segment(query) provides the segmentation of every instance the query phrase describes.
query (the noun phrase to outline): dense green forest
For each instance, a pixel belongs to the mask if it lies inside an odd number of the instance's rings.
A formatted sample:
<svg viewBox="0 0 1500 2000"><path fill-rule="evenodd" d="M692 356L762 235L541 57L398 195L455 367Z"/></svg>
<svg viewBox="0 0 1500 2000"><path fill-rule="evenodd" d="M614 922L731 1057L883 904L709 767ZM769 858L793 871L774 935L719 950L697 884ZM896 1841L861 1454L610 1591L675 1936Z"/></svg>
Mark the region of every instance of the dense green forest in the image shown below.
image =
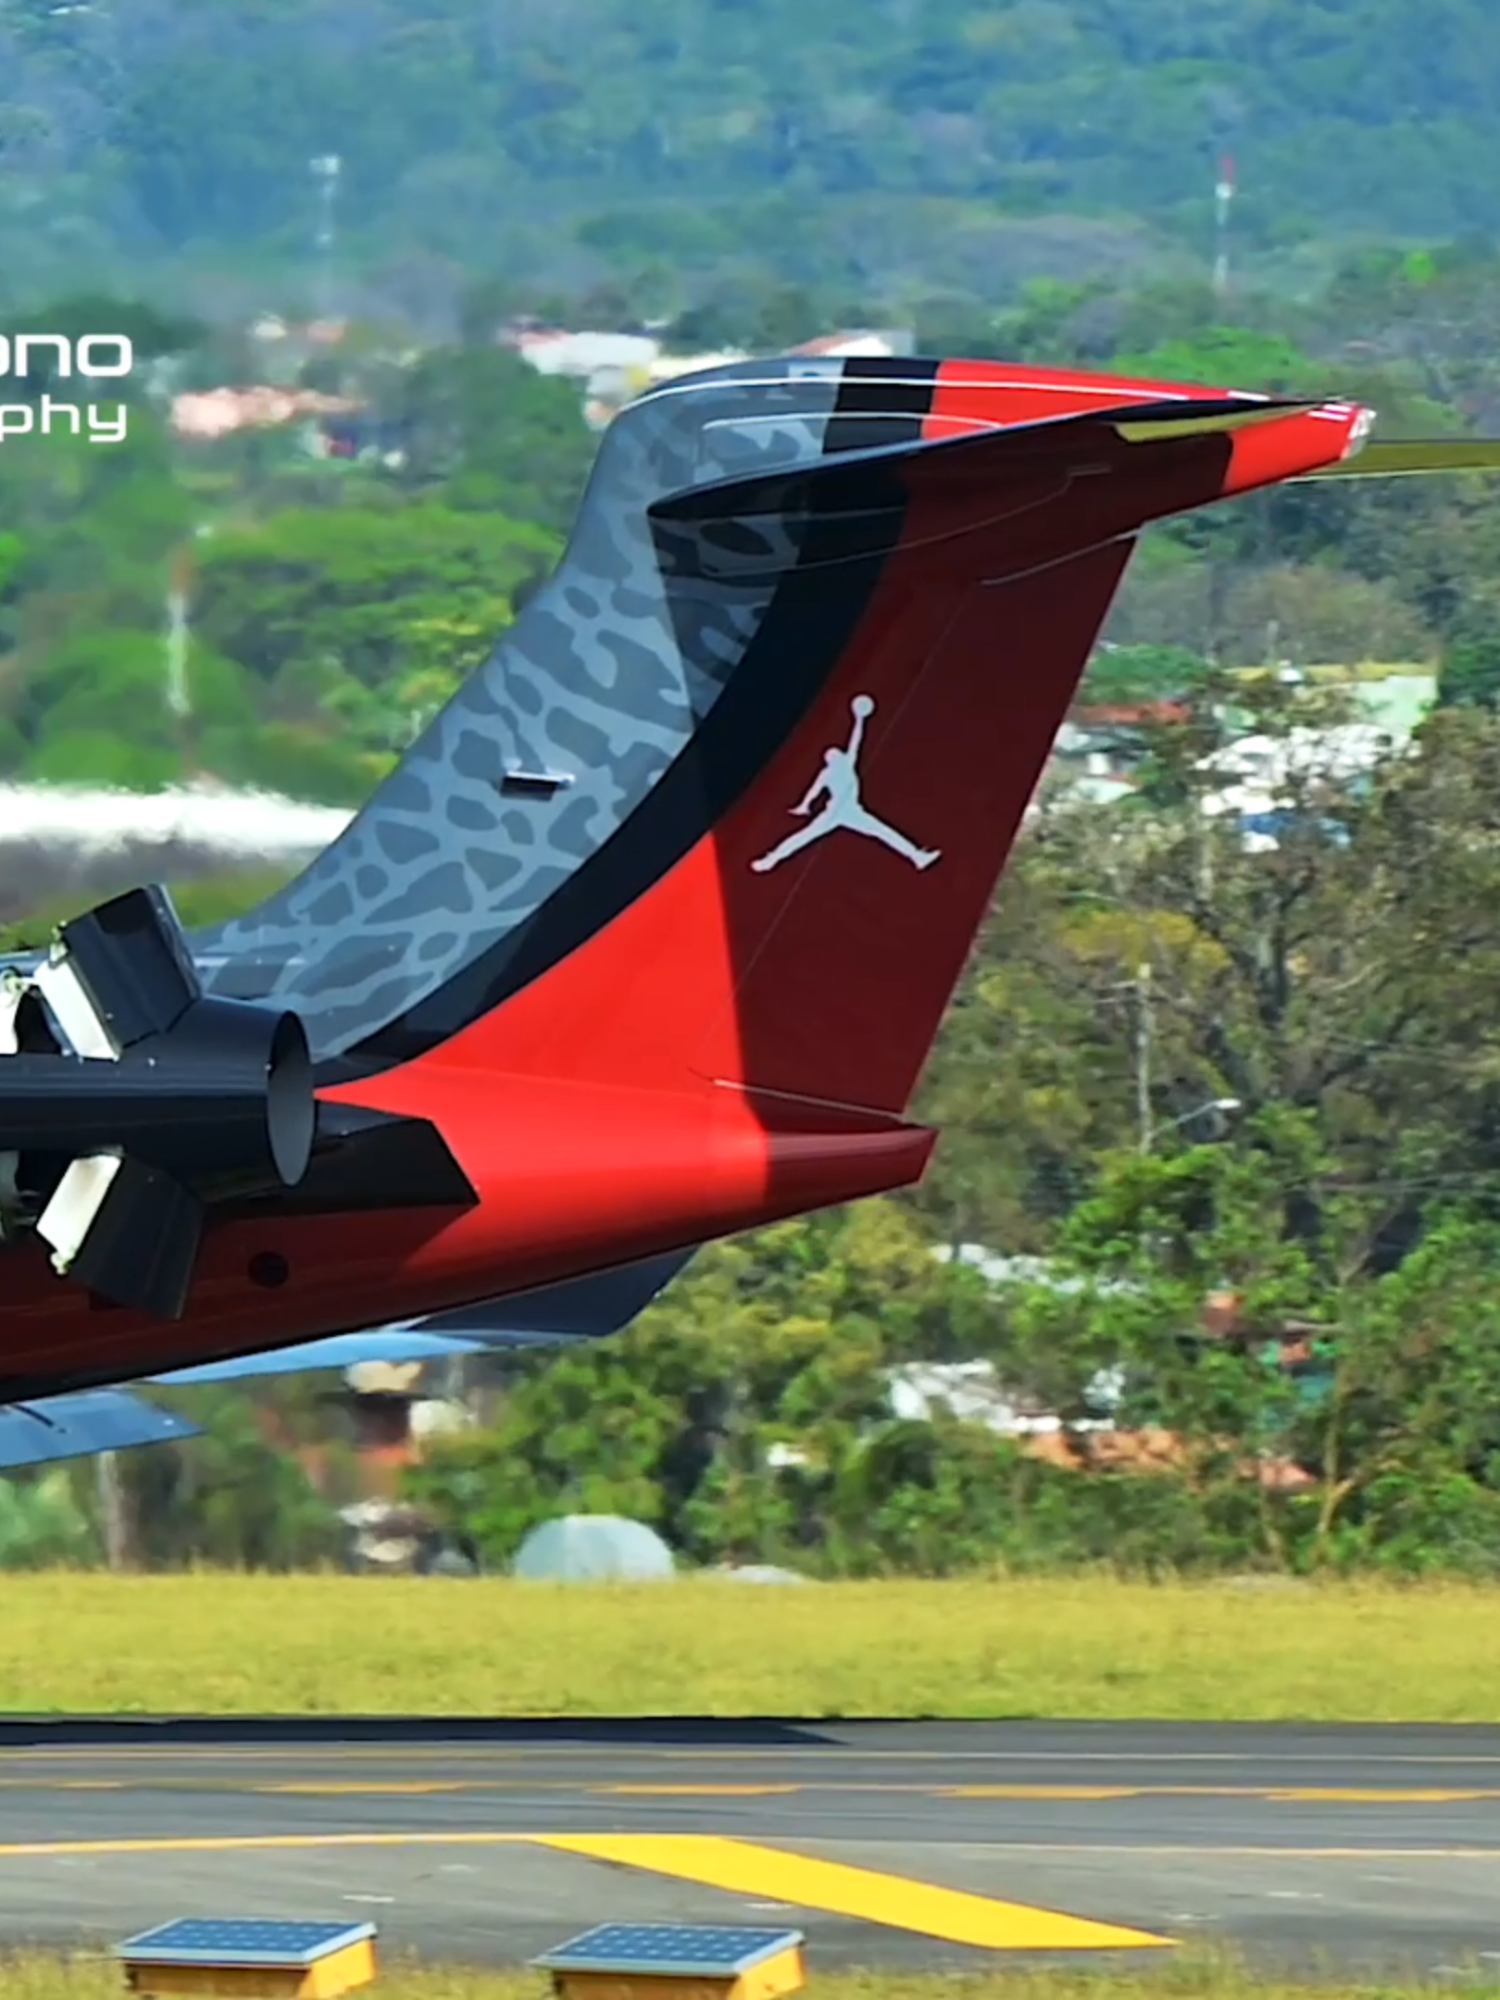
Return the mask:
<svg viewBox="0 0 1500 2000"><path fill-rule="evenodd" d="M254 289L270 266L305 261L318 222L310 160L337 154L343 166L337 228L364 285L417 300L441 290L445 268L483 269L577 286L613 273L670 312L683 293L742 265L897 299L926 284L1001 298L1025 275L1118 271L1151 249L1203 260L1209 252L1215 161L1228 148L1243 185L1235 225L1245 250L1312 274L1326 239L1486 235L1494 229L1491 156L1500 94L1500 50L1481 0L1195 0L874 0L829 0L813 11L787 0L670 0L644 10L608 0L247 0L209 8L190 0L5 0L0 7L0 209L16 239L6 283L23 287L60 256L214 273L226 296Z"/></svg>
<svg viewBox="0 0 1500 2000"><path fill-rule="evenodd" d="M595 450L574 386L541 378L509 353L436 350L373 389L407 446L399 473L308 456L299 430L242 433L216 445L176 447L159 399L135 393L127 443L105 448L67 435L12 437L0 455L0 775L150 788L197 774L338 804L356 804L511 621L515 592L553 567ZM169 706L165 663L166 595L174 575L188 580L192 633L186 659L187 718ZM211 340L182 357L210 372L220 364ZM71 322L82 308L65 304L56 311Z"/></svg>

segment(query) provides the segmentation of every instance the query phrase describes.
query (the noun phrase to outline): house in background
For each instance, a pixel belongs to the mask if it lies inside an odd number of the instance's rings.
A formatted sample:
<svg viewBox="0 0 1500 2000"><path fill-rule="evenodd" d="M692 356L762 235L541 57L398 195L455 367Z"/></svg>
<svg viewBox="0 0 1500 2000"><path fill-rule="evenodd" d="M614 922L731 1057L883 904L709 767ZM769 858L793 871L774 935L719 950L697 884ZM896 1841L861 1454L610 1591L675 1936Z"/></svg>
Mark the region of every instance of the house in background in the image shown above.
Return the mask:
<svg viewBox="0 0 1500 2000"><path fill-rule="evenodd" d="M1154 734L1164 727L1179 727L1193 720L1192 704L1181 700L1159 700L1135 703L1082 703L1074 707L1059 731L1052 754L1056 772L1073 796L1095 803L1110 804L1130 795L1135 789L1139 767L1150 753Z"/></svg>
<svg viewBox="0 0 1500 2000"><path fill-rule="evenodd" d="M662 339L649 332L570 331L531 320L516 320L501 329L497 340L542 373L564 377L578 382L589 423L602 430L626 403L656 384L706 369L752 358L741 350L671 354ZM903 330L847 329L817 338L785 352L804 356L890 356L914 352L914 334Z"/></svg>

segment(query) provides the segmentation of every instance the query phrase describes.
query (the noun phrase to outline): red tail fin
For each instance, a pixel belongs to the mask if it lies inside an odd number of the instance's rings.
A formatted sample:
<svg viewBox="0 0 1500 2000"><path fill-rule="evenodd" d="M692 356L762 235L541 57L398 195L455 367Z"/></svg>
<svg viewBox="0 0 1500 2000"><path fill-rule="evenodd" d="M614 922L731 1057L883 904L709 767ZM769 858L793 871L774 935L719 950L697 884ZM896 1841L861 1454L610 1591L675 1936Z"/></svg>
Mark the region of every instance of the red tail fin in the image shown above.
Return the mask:
<svg viewBox="0 0 1500 2000"><path fill-rule="evenodd" d="M925 651L902 647L898 620L885 643L844 662L809 719L718 838L716 860L737 990L696 1051L696 1065L712 1076L767 1090L899 1113L909 1100L1131 549L1127 541L1093 550L1020 579L956 589L944 600Z"/></svg>
<svg viewBox="0 0 1500 2000"><path fill-rule="evenodd" d="M831 568L866 555L860 537L900 506L900 529L859 622L823 673L820 693L750 786L685 857L571 955L433 1055L432 1060L639 1088L691 1089L695 1079L896 1115L908 1101L1088 654L1144 522L1338 459L1362 414L1342 405L1314 412L1231 411L1207 400L1179 403L1168 426L1158 410L1116 411L881 454L868 476L847 459L784 479L737 483L715 548L731 566L787 559L766 524L779 508L832 523ZM676 519L710 518L700 489Z"/></svg>

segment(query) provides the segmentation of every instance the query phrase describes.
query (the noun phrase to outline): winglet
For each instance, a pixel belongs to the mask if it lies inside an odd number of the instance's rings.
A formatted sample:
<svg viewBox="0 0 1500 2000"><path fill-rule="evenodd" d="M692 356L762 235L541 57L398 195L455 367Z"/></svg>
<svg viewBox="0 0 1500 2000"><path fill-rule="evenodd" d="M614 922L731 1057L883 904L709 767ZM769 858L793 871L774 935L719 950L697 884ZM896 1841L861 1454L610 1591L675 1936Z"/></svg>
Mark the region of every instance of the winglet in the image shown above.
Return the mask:
<svg viewBox="0 0 1500 2000"><path fill-rule="evenodd" d="M880 476L920 463L924 477L941 477L946 469L958 474L971 461L990 476L998 439L1025 464L1024 447L1033 437L1041 448L1069 433L1084 437L1109 432L1130 443L1141 443L1240 430L1324 407L1308 401L1210 395L1128 403L992 426L938 440L921 437L895 444L874 446L750 476L706 481L663 495L646 509L654 523L703 524L764 515L864 516L903 507L907 494L900 482L882 483Z"/></svg>

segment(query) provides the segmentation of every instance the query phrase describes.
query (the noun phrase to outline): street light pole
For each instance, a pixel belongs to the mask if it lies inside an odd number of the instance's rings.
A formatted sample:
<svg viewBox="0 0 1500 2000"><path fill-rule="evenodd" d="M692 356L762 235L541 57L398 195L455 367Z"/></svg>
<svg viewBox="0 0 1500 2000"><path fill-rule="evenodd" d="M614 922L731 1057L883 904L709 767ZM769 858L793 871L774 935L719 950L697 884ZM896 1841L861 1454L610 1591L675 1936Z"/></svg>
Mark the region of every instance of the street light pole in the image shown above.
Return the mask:
<svg viewBox="0 0 1500 2000"><path fill-rule="evenodd" d="M1193 1121L1207 1112L1233 1113L1243 1108L1240 1100L1231 1096L1211 1099L1176 1117L1159 1123L1154 1119L1152 1103L1152 1066L1154 1037L1153 980L1151 963L1139 962L1133 980L1115 985L1110 991L1133 991L1136 1003L1135 1046L1135 1068L1138 1152L1142 1158L1149 1155L1157 1138Z"/></svg>

